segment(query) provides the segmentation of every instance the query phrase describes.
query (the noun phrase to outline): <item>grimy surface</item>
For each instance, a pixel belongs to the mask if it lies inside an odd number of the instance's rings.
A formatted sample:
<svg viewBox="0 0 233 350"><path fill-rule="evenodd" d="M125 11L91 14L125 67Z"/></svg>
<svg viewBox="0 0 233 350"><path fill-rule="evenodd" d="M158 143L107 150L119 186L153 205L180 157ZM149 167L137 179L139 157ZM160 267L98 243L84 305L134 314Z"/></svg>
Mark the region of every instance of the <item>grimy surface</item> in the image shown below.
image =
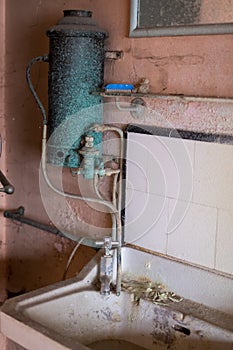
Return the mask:
<svg viewBox="0 0 233 350"><path fill-rule="evenodd" d="M48 101L49 106L48 111L48 123L50 136L60 125L64 125L56 134L49 146L49 159L52 164L70 167L75 167L79 166L79 157L76 150L80 145L80 139L88 127L95 123L102 123L103 117L102 112L100 108L94 109L89 107L97 106L103 102L101 96L92 96L91 92L96 90L103 85L104 53L104 40L107 36L107 32L97 27L91 17L91 12L78 10L74 11L65 11L65 17L60 20L58 24L48 30L47 34L50 40L49 59L49 87L48 92L49 96ZM98 145L101 140L100 135L95 135L94 145ZM75 116L75 122L67 123L67 121L71 116ZM81 113L83 111L87 111L85 114Z"/></svg>

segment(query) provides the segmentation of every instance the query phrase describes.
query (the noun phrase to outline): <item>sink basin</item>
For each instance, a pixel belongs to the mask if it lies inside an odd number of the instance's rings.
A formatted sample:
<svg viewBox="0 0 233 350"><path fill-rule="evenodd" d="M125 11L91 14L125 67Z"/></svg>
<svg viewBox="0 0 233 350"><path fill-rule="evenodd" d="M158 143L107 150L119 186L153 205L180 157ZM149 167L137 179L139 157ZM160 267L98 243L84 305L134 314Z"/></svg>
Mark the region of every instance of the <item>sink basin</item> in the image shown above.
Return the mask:
<svg viewBox="0 0 233 350"><path fill-rule="evenodd" d="M8 337L27 349L37 350L46 349L52 350L77 349L92 349L150 350L158 349L183 350L189 349L196 350L233 350L233 315L222 310L216 309L187 300L167 306L153 304L149 301L141 299L138 305L132 301L132 296L124 290L119 297L113 294L109 296L100 295L94 283L98 273L99 254L94 258L77 277L9 300L5 303L1 310L1 331ZM131 260L135 255L138 266L136 271L150 277L155 274L153 266L157 266L156 271L161 273L167 262L177 270L177 263L130 248L123 248L123 271L128 275L133 275ZM226 284L227 288L233 287L230 280ZM170 278L168 272L164 279ZM184 272L187 267L183 266ZM172 287L176 288L174 282Z"/></svg>

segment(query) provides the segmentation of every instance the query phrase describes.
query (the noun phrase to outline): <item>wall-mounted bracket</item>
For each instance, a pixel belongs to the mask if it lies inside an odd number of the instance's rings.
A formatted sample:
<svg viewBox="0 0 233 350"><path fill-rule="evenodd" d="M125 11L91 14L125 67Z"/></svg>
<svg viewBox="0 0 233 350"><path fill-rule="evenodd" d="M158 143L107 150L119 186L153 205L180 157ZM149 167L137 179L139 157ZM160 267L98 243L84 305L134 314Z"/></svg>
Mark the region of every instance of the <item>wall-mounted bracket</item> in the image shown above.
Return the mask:
<svg viewBox="0 0 233 350"><path fill-rule="evenodd" d="M113 51L105 51L105 59L108 60L117 60L122 58L123 56L123 51L115 51L111 50Z"/></svg>
<svg viewBox="0 0 233 350"><path fill-rule="evenodd" d="M120 103L117 97L116 97L115 101L117 109L121 111L131 112L129 113L136 119L142 119L144 115L145 111L145 107L146 105L145 101L141 98L135 98L131 100L130 104L126 106Z"/></svg>
<svg viewBox="0 0 233 350"><path fill-rule="evenodd" d="M9 181L2 172L0 169L0 182L3 187L0 188L0 192L4 192L9 195L14 193L15 189L13 185L11 185Z"/></svg>
<svg viewBox="0 0 233 350"><path fill-rule="evenodd" d="M142 119L144 117L146 104L144 100L141 98L134 98L131 102L131 106L134 107L132 106L136 107L136 109L135 111L131 111L131 115L136 119Z"/></svg>

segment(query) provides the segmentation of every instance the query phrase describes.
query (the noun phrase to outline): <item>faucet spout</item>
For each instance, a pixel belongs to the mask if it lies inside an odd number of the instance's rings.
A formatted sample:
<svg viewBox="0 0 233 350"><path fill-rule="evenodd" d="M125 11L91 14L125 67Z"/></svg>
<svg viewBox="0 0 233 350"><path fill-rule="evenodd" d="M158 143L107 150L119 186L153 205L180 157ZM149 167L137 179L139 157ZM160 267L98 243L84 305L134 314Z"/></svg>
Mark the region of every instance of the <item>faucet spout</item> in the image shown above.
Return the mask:
<svg viewBox="0 0 233 350"><path fill-rule="evenodd" d="M101 286L100 293L103 295L109 295L110 293L110 289L111 283L113 279L113 256L111 255L104 255L101 257L100 266L100 280Z"/></svg>
<svg viewBox="0 0 233 350"><path fill-rule="evenodd" d="M97 246L102 246L104 249L104 253L100 261L100 274L99 278L101 285L100 293L103 295L109 295L110 293L110 288L111 284L113 281L113 256L112 249L119 247L119 242L115 241L114 240L113 242L111 237L104 237L104 241L97 241L95 242Z"/></svg>

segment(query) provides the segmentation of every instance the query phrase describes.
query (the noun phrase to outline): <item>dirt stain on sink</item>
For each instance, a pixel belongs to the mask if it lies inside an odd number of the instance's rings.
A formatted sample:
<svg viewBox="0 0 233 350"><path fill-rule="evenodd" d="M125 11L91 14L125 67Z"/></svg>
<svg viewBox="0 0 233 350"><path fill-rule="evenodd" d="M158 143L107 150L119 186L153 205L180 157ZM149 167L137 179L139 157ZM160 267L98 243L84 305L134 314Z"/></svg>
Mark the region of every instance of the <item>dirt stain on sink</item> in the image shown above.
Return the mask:
<svg viewBox="0 0 233 350"><path fill-rule="evenodd" d="M110 350L108 349L115 350L147 350L146 348L139 346L130 342L124 340L112 339L106 339L108 340L103 340L97 341L93 343L88 345L89 348L93 350Z"/></svg>

